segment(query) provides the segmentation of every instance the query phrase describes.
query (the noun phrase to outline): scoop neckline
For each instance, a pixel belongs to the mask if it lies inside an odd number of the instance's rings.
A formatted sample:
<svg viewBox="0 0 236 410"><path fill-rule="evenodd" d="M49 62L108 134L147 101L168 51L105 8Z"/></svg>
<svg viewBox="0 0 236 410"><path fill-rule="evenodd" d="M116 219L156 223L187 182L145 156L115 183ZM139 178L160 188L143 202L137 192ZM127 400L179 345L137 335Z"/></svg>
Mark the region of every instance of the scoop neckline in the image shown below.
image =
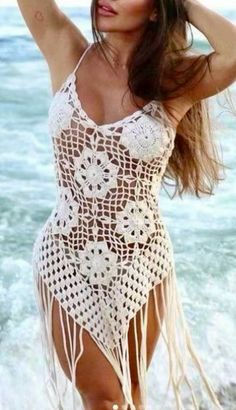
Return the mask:
<svg viewBox="0 0 236 410"><path fill-rule="evenodd" d="M109 128L115 127L143 113L150 107L159 105L161 109L162 113L167 120L169 120L166 113L164 108L162 102L154 99L150 101L141 108L137 110L133 113L126 116L121 119L114 122L101 124L97 124L88 114L83 107L76 88L76 83L75 81L77 77L74 69L67 77L58 90L56 91L51 100L49 111L54 100L58 95L62 93L62 91L66 85L72 85L73 99L76 104L85 117L87 121L91 123L96 129ZM167 127L172 130L175 135L176 133L176 128L171 124Z"/></svg>
<svg viewBox="0 0 236 410"><path fill-rule="evenodd" d="M79 106L81 111L82 111L87 120L97 127L95 128L112 127L124 122L129 119L134 117L138 115L144 111L156 102L157 101L153 100L150 101L141 108L132 113L127 115L119 120L112 122L102 124L98 124L96 121L91 118L83 107L80 98L76 89L76 82L77 76L76 78L76 73L72 72L71 75L73 79L72 83L73 87L73 89L74 99Z"/></svg>
<svg viewBox="0 0 236 410"><path fill-rule="evenodd" d="M57 95L61 94L62 91L65 86L68 82L71 77L70 85L71 84L72 85L73 97L73 101L78 105L80 109L83 113L87 120L89 122L94 125L97 129L100 128L112 127L122 123L134 117L135 117L141 113L146 112L144 111L158 101L154 100L151 100L140 109L136 110L135 112L130 114L126 116L121 119L114 122L99 124L91 118L83 107L77 91L76 88L76 77L77 79L75 72L73 71L68 75L66 79L61 86L55 93L52 98L50 106L55 98Z"/></svg>

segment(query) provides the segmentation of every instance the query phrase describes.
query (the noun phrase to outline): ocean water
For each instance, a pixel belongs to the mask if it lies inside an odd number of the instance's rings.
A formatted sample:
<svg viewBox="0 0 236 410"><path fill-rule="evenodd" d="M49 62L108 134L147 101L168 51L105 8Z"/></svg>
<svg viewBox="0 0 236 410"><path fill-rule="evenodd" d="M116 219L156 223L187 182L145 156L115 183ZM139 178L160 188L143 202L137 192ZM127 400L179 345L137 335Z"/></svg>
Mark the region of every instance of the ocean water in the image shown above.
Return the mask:
<svg viewBox="0 0 236 410"><path fill-rule="evenodd" d="M31 37L17 8L0 8L0 214L0 410L49 410L43 388L43 366L38 315L33 292L31 257L32 247L38 232L50 214L56 198L52 145L48 134L47 117L50 100L52 96L47 65ZM188 196L171 200L163 189L160 193L161 208L174 246L177 277L187 319L190 325L194 341L209 375L222 396L225 409L236 410L236 208L236 151L235 147L236 119L217 103L220 98L211 97L214 108L214 125L216 142L221 145L225 164L230 168L226 173L226 179L216 188L214 197L198 199ZM164 363L155 361L155 355L149 370L148 386L150 410L157 410L155 399L158 395L156 390L157 380L161 390L164 385ZM88 9L79 7L65 9L74 22L78 23L88 39L92 42ZM236 21L236 9L224 9L224 15ZM207 50L208 44L198 37L196 45ZM232 88L235 100L235 84Z"/></svg>

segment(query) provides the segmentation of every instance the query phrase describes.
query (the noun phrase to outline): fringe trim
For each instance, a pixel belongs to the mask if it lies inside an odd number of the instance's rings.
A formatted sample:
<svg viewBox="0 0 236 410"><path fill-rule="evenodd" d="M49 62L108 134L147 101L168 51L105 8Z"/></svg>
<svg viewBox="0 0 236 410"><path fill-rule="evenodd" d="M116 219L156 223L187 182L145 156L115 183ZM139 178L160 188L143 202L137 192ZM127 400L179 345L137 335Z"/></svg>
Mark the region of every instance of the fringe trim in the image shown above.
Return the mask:
<svg viewBox="0 0 236 410"><path fill-rule="evenodd" d="M176 410L185 410L181 395L181 389L184 383L189 389L193 406L193 409L201 410L187 372L187 365L190 358L199 373L202 384L205 389L215 408L223 410L221 406L195 349L185 317L176 281L175 268L165 278L151 289L147 296L147 301L140 310L141 345L139 351L137 328L137 314L133 317L135 342L136 363L142 404L136 408L132 396L132 386L129 362L128 335L128 329L124 332L124 336L113 350L109 349L91 334L91 336L113 367L120 381L125 400L125 404L131 407L122 406L122 410L147 410L147 337L148 303L152 291L154 297L155 311L160 333L158 338L163 337L168 354L169 377L166 391L160 410L164 410L168 391L172 385L176 404ZM59 300L60 323L63 334L63 344L66 355L70 373L70 381L66 376L60 365L53 342L52 331L52 310L55 297L44 282L42 276L35 272L34 282L35 286L35 295L40 316L41 338L45 360L47 378L45 384L47 396L53 409L62 410L83 410L81 398L76 387L76 367L83 353L84 348L83 339L83 327L80 328L79 336L80 350L76 358L76 348L77 344L76 337L76 323L73 319L73 332L69 325L69 314ZM156 291L156 286L160 286L163 315L161 318ZM70 386L72 390L70 397L72 403L69 408L65 401ZM67 348L65 330L69 337L69 348ZM66 318L63 321L62 309Z"/></svg>

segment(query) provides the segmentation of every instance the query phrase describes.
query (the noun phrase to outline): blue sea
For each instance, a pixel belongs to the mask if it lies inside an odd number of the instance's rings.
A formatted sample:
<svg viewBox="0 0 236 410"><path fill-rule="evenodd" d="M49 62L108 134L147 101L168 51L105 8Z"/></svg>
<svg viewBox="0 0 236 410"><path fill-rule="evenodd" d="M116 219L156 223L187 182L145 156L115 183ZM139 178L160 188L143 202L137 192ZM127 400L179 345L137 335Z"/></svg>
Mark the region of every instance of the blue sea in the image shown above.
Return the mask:
<svg viewBox="0 0 236 410"><path fill-rule="evenodd" d="M38 315L34 296L31 260L32 247L38 232L50 214L56 199L52 144L48 132L47 116L52 93L47 64L31 36L18 9L14 7L0 9L0 219L0 410L49 410L43 387L43 365ZM224 97L211 97L216 143L221 146L224 162L230 168L226 170L226 177L217 188L214 196L200 199L187 195L182 199L176 197L173 201L162 188L160 194L161 209L173 243L178 281L186 316L192 331L192 336L210 378L221 394L225 410L236 410L236 206L236 118L218 101L224 101ZM155 355L148 373L149 410L157 410L155 399L158 395L156 388L164 386L163 363L155 361ZM78 24L88 39L92 42L88 8L63 8L73 21ZM236 21L236 8L223 10L225 16ZM207 41L196 39L196 45L205 50L209 48ZM235 99L235 84L230 87Z"/></svg>

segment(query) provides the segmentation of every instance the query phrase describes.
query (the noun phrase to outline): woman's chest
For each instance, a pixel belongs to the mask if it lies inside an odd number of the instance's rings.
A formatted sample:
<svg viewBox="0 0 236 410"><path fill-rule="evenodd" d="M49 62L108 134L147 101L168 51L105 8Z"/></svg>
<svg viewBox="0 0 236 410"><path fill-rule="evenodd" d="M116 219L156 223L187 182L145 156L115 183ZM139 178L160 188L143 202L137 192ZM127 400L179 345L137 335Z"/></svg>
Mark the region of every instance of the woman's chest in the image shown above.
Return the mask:
<svg viewBox="0 0 236 410"><path fill-rule="evenodd" d="M82 106L78 97L68 86L64 91L55 95L49 108L48 124L55 148L61 155L82 156L85 149L89 149L95 152L106 152L108 156L118 160L129 161L133 159L139 159L148 162L155 158L161 159L165 152L173 149L174 138L175 134L174 129L166 125L163 116L163 110L161 106L153 101L149 102L143 109L137 110L121 119L114 122L100 125L95 122L88 114Z"/></svg>

